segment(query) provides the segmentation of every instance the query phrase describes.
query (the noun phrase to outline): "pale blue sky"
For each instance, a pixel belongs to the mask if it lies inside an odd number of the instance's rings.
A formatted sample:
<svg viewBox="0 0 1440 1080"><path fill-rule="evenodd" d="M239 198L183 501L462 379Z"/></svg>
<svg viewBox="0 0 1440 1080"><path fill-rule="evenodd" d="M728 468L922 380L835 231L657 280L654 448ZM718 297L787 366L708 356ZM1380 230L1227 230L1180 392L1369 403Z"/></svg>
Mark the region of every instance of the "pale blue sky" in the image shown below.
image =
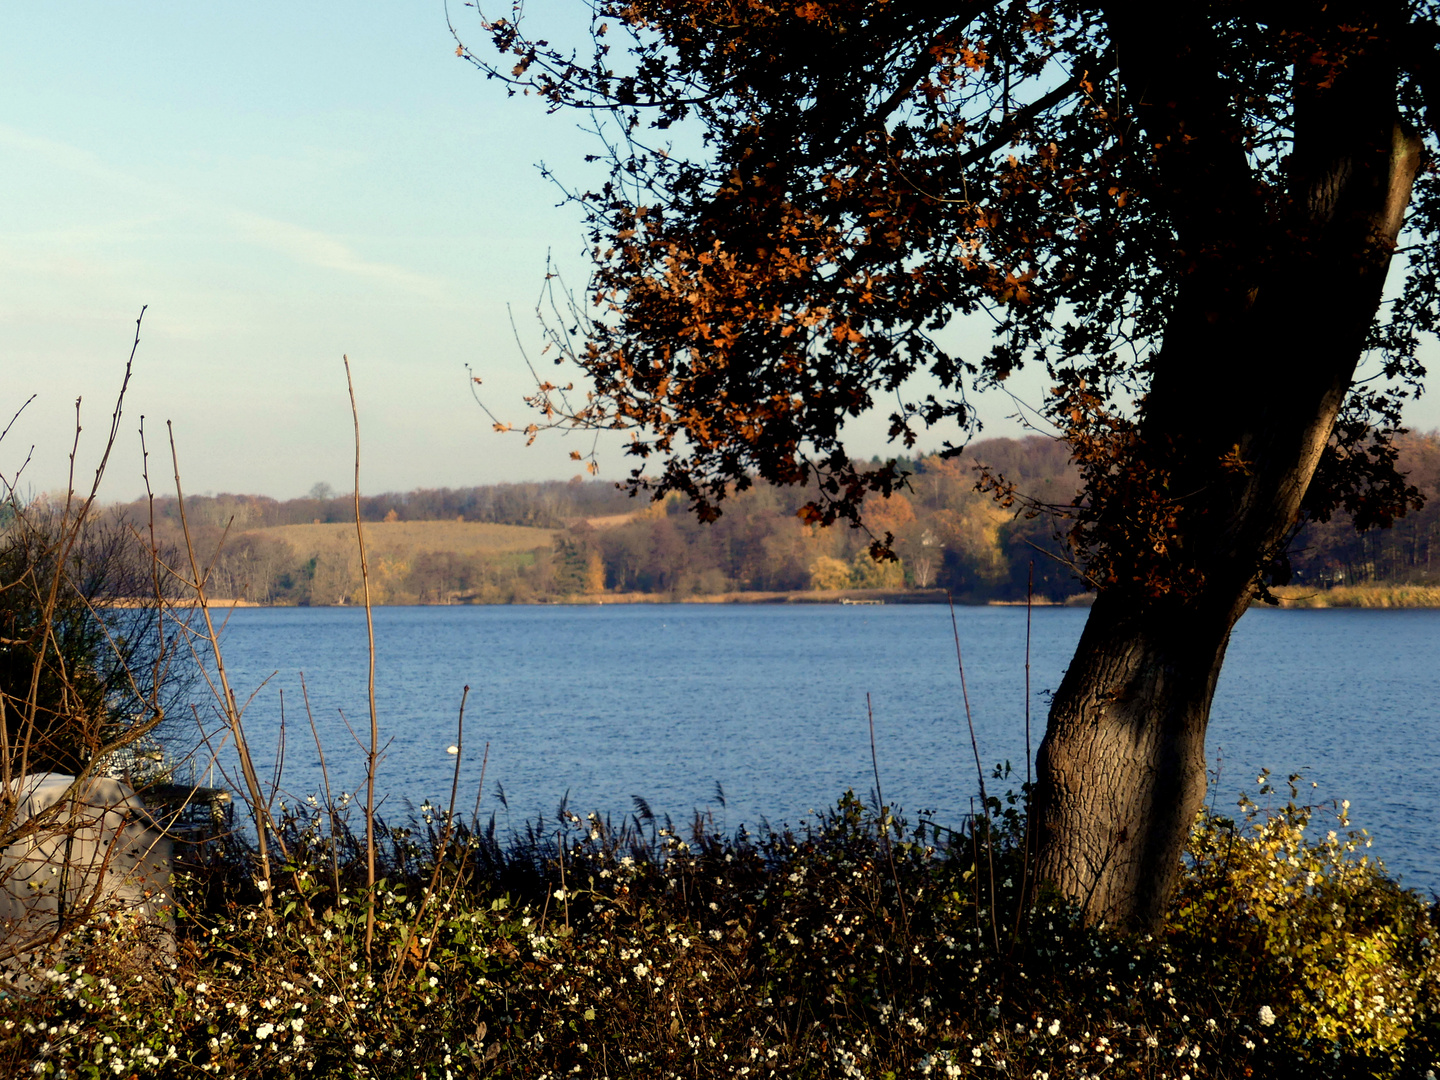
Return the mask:
<svg viewBox="0 0 1440 1080"><path fill-rule="evenodd" d="M509 102L456 56L439 2L5 5L0 11L0 354L6 415L31 391L41 395L0 450L7 475L32 441L37 451L28 479L40 491L61 486L74 397L84 395L88 437L102 428L140 306L149 305L125 427L174 419L189 488L295 495L320 480L348 488L352 447L341 355L348 352L355 370L366 450L362 485L368 490L468 484L510 477L569 475L560 445L529 450L492 435L465 388L465 362L485 373L495 399L515 399L523 385L504 313L508 301L523 313L534 303L548 248L578 250L578 222L538 177L532 163L574 155L574 128L525 102ZM120 499L140 490L135 447L127 440L114 464L107 494Z"/></svg>
<svg viewBox="0 0 1440 1080"><path fill-rule="evenodd" d="M158 462L164 419L174 420L187 489L295 496L321 480L348 489L354 451L340 355L350 354L364 429L362 487L366 492L571 476L573 439L544 438L532 448L494 434L466 391L465 363L485 377L487 404L519 423L527 377L505 313L511 304L526 338L549 250L579 283L585 274L578 217L535 172L540 159L577 178L589 143L568 116L547 117L535 101L511 100L457 56L439 0L218 4L165 2L85 3L0 5L0 412L0 426L31 392L38 396L0 448L0 470L9 479L34 445L24 483L38 492L63 486L76 397L84 397L82 460L92 468L141 305L149 304L120 444L103 494L113 500L141 492L136 424L142 412L151 433L152 479L168 491L168 455ZM851 451L884 452L882 417L854 428ZM1004 399L986 405L987 434L1014 433ZM529 5L533 19L559 21L574 6L555 0ZM629 464L613 450L602 455L602 477L621 478ZM1427 408L1414 422L1435 427L1437 413ZM457 2L457 21L474 15Z"/></svg>

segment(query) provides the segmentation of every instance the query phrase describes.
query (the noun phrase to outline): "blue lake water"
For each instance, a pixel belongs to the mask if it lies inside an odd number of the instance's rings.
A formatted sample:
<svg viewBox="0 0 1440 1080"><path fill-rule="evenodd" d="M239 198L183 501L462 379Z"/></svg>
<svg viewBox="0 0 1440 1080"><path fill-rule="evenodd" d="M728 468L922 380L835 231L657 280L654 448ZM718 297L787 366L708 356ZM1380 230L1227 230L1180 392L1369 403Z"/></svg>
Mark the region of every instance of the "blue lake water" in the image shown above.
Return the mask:
<svg viewBox="0 0 1440 1080"><path fill-rule="evenodd" d="M949 825L969 811L976 782L948 608L941 606L793 606L635 605L631 606L382 608L375 611L378 713L387 750L376 785L387 797L382 813L402 817L406 803L448 798L461 688L469 685L459 805L473 806L486 742L489 746L482 814L497 810L502 826L553 812L568 791L571 809L627 815L637 797L685 822L694 808L709 809L721 828L800 822L850 788L865 795L874 788L866 698L873 709L880 777L886 800ZM1305 774L1307 798L1352 800L1352 824L1375 834L1375 852L1412 887L1440 891L1440 611L1253 611L1236 628L1214 707L1207 751L1221 771L1213 792L1219 806L1232 806L1242 788L1253 792L1258 769ZM288 731L282 787L296 795L321 790L318 760L301 699L302 672L335 789L354 792L363 785L363 755L342 720L368 731L364 611L318 609L236 609L221 639L233 687L242 701L258 687L245 715L247 732L265 776L273 765L283 696ZM958 608L958 619L972 714L985 767L1008 759L1024 781L1026 618L1024 608ZM1058 684L1088 613L1082 609L1035 609L1030 657L1032 744L1039 745L1049 692Z"/></svg>

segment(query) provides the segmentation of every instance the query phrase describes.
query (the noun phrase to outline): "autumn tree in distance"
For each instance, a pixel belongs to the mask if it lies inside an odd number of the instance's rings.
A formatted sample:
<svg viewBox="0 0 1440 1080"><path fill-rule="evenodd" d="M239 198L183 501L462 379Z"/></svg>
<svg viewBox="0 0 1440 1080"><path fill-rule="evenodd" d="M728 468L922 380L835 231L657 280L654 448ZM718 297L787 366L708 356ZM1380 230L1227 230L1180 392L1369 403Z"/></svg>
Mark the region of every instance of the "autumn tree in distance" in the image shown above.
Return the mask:
<svg viewBox="0 0 1440 1080"><path fill-rule="evenodd" d="M1039 366L1052 390L1042 414L1068 442L1085 484L1067 522L1077 560L1099 594L1049 716L1033 799L1038 872L1098 919L1144 929L1162 916L1205 785L1205 731L1231 628L1253 598L1286 577L1285 546L1301 523L1344 507L1361 525L1386 524L1419 498L1392 467L1401 402L1422 385L1417 345L1436 330L1440 13L1435 2L1108 4L886 0L633 0L592 4L589 49L553 47L514 11L480 13L488 45L461 53L512 90L595 119L592 159L608 162L608 181L574 195L586 210L595 268L579 316L554 329L555 344L587 377L584 392L542 383L534 400L550 423L632 429L633 487L682 492L704 519L751 482L819 485L806 512L813 521L860 520L865 497L904 484L896 467L851 460L841 442L846 419L885 408L897 448L936 427L958 448L977 426L965 393ZM953 329L964 318L991 326L988 347L963 350ZM907 399L907 380L919 371L940 389Z"/></svg>

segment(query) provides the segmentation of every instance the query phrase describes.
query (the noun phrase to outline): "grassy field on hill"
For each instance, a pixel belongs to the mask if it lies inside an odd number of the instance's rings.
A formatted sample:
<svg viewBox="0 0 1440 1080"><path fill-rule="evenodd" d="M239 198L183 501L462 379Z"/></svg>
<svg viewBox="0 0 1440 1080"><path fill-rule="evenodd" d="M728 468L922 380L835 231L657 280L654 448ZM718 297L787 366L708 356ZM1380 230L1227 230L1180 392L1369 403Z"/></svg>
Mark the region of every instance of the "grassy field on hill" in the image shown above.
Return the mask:
<svg viewBox="0 0 1440 1080"><path fill-rule="evenodd" d="M528 601L549 587L558 535L550 528L453 520L364 522L372 603L383 604ZM210 574L211 596L272 604L348 604L362 602L364 593L354 523L341 522L288 524L243 530L227 538ZM218 533L199 545L219 544Z"/></svg>
<svg viewBox="0 0 1440 1080"><path fill-rule="evenodd" d="M446 521L364 522L364 533L369 554L375 558L408 558L429 553L451 552L463 556L494 556L553 546L554 530L524 526L476 522ZM355 528L352 523L332 523L285 525L247 531L242 535L278 539L288 544L301 559L347 554L355 549Z"/></svg>

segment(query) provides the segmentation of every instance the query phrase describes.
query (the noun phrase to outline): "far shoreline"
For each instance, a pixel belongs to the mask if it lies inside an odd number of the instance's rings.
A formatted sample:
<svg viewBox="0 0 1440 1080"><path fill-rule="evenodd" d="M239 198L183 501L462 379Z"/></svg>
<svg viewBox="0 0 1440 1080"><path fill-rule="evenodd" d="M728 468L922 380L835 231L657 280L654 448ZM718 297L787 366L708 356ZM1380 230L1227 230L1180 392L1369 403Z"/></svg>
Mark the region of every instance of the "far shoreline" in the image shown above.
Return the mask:
<svg viewBox="0 0 1440 1080"><path fill-rule="evenodd" d="M942 589L883 590L879 589L850 589L846 590L767 591L736 591L713 594L678 596L671 593L608 593L578 594L534 600L483 601L471 596L457 595L444 602L377 603L373 607L516 606L577 606L690 604L699 605L844 605L871 606L909 604L948 604L952 597ZM1309 610L1356 608L1375 610L1411 610L1440 609L1440 586L1410 585L1374 585L1318 587L1290 585L1271 589L1280 609ZM1057 601L1046 598L1007 600L952 598L958 607L1088 607L1094 602L1094 593L1082 593ZM327 605L303 604L262 604L248 599L206 598L209 605L216 608L299 607L336 608L364 606L350 603ZM110 606L125 607L149 604L154 601L124 600L113 602ZM196 600L173 601L171 606L189 608L197 606ZM1270 606L1256 599L1252 607Z"/></svg>

